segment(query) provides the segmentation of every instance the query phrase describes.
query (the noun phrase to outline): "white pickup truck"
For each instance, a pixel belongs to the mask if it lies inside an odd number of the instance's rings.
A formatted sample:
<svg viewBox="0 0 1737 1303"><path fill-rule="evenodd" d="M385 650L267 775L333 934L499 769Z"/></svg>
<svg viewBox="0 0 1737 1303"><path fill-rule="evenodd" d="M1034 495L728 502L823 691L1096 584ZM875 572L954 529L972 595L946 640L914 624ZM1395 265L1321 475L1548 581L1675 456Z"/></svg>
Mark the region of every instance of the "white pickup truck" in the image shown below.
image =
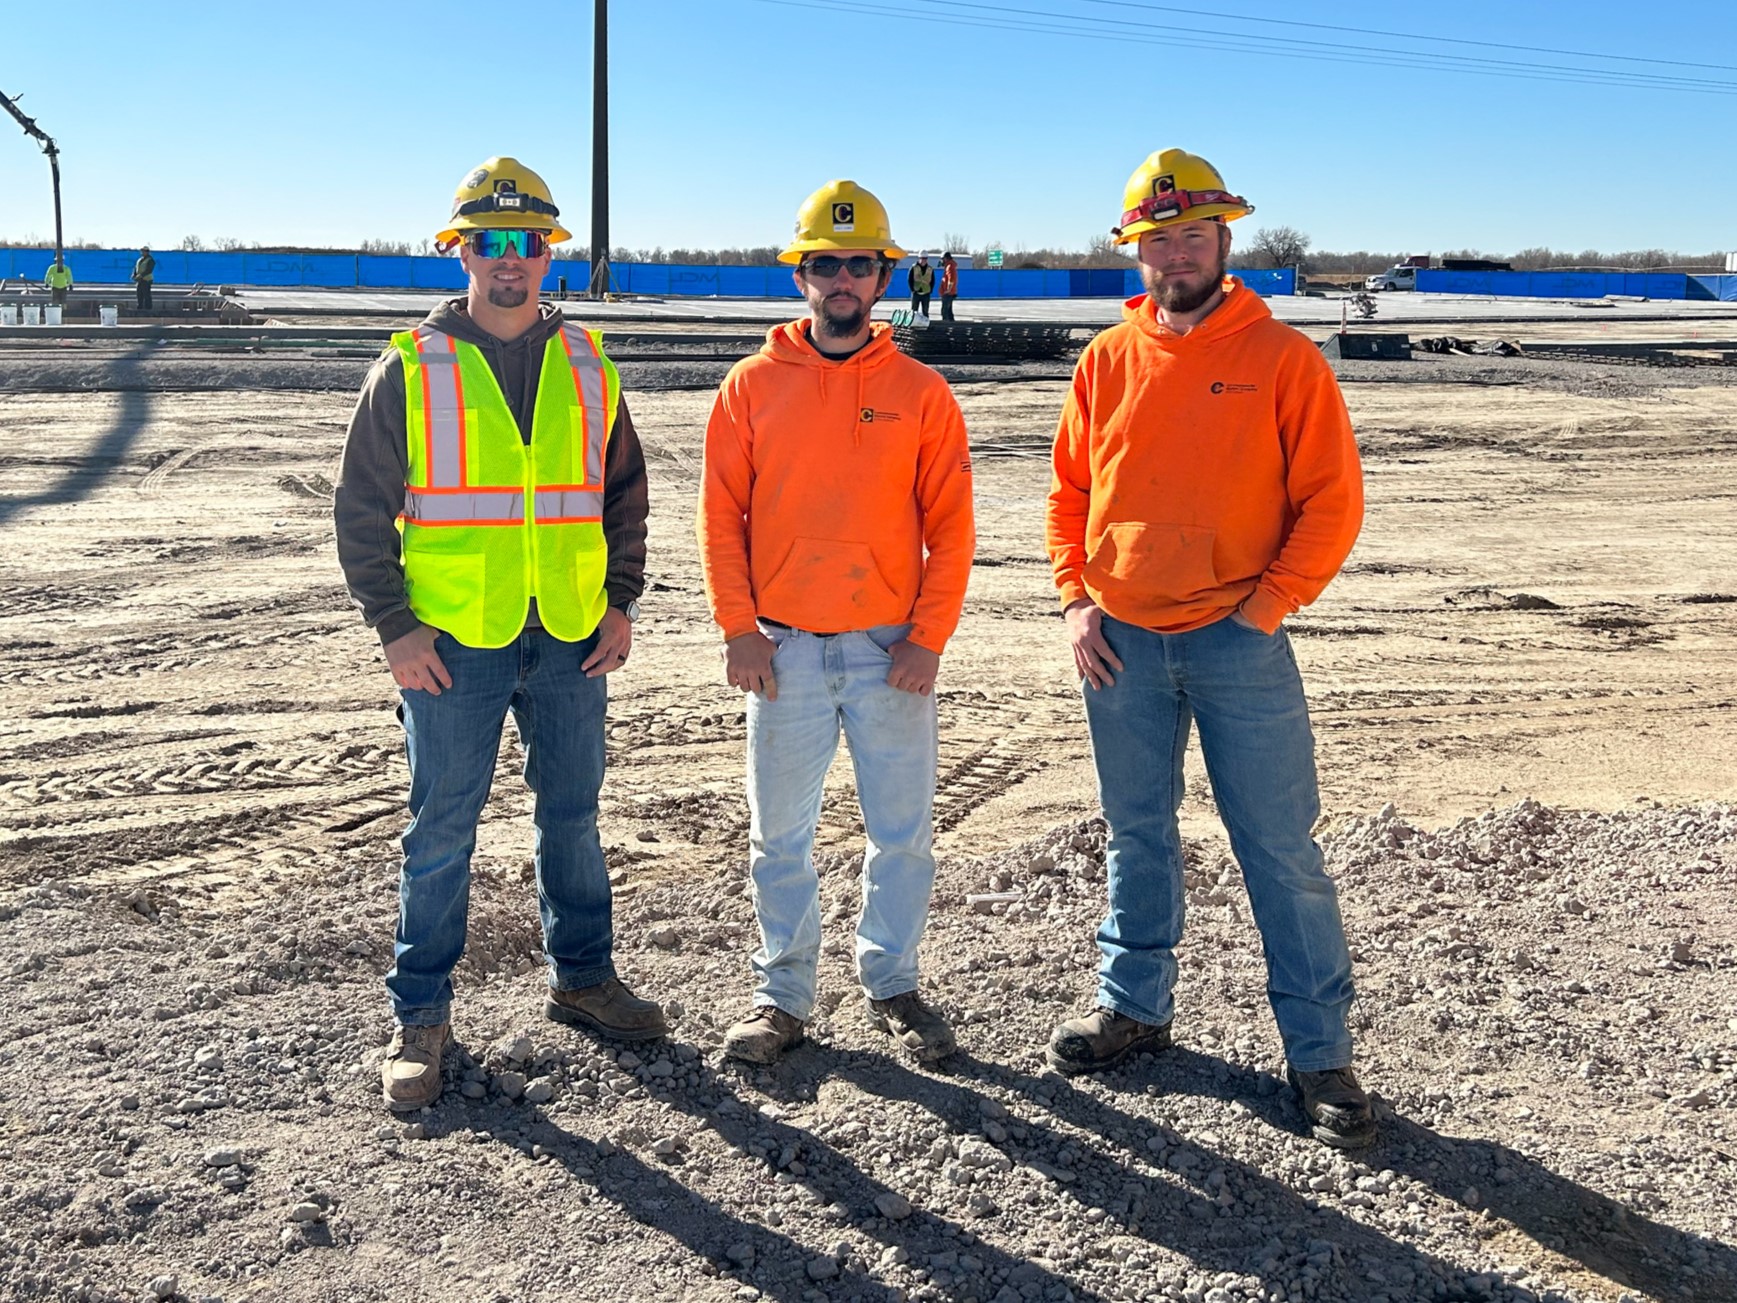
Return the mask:
<svg viewBox="0 0 1737 1303"><path fill-rule="evenodd" d="M1401 290L1416 291L1418 267L1411 265L1396 265L1383 272L1366 278L1365 286L1368 291Z"/></svg>

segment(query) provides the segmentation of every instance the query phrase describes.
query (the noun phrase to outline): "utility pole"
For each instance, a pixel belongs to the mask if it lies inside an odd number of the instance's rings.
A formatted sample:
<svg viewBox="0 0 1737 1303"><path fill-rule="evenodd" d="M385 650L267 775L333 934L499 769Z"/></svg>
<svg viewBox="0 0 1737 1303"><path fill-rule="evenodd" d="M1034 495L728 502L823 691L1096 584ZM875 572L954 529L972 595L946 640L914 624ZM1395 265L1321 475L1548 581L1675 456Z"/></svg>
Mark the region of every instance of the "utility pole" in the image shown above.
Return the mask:
<svg viewBox="0 0 1737 1303"><path fill-rule="evenodd" d="M0 93L0 107L4 107L20 125L26 134L39 142L50 163L52 183L55 223L54 247L57 260L63 259L63 231L60 189L59 152L55 141L39 128L34 120L26 115L17 107L16 98Z"/></svg>
<svg viewBox="0 0 1737 1303"><path fill-rule="evenodd" d="M607 0L594 0L593 143L589 299L602 300L608 292L611 278L609 272L608 111L607 42Z"/></svg>

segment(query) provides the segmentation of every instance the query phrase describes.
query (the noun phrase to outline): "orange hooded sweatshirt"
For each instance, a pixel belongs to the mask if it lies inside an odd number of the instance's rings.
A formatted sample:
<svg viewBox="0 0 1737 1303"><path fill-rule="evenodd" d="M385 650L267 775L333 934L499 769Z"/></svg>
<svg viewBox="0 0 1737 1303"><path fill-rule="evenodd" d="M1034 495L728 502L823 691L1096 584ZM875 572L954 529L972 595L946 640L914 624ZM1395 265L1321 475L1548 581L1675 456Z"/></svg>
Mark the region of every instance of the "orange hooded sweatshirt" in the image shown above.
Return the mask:
<svg viewBox="0 0 1737 1303"><path fill-rule="evenodd" d="M826 360L813 346L806 319L773 327L759 353L736 364L723 382L707 426L697 532L708 603L726 640L754 631L759 616L812 632L834 633L912 621L910 641L940 654L960 617L975 546L969 455L964 420L947 384L934 370L896 351L889 327L876 323L869 343L845 361Z"/></svg>
<svg viewBox="0 0 1737 1303"><path fill-rule="evenodd" d="M1079 360L1054 443L1052 484L1046 512L1047 544L1062 605L1088 598L1118 620L1161 632L1181 632L1209 625L1240 607L1245 618L1268 633L1323 591L1348 556L1362 523L1362 472L1350 421L1333 372L1317 347L1299 332L1275 320L1261 299L1232 277L1223 303L1184 336L1159 324L1154 303L1146 294L1127 302L1122 323L1096 336Z"/></svg>

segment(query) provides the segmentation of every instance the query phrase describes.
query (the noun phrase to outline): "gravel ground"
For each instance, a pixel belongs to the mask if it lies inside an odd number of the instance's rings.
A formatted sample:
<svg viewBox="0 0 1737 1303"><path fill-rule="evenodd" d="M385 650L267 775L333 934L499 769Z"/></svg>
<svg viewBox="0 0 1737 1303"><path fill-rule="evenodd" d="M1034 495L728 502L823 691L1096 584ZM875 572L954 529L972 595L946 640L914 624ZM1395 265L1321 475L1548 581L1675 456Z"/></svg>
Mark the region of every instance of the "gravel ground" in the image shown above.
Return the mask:
<svg viewBox="0 0 1737 1303"><path fill-rule="evenodd" d="M389 1029L377 980L388 957L396 878L375 849L296 866L297 891L267 895L245 919L152 888L102 892L48 882L12 895L0 927L12 974L0 997L0 1096L5 1102L0 1285L8 1299L464 1299L1257 1300L1728 1300L1736 1296L1737 1011L1731 889L1737 870L1737 809L1721 804L1589 814L1524 802L1437 830L1414 827L1389 808L1325 831L1358 966L1360 1066L1380 1096L1381 1140L1352 1156L1313 1143L1286 1088L1243 888L1222 844L1192 842L1177 1048L1097 1078L1065 1080L1042 1067L1048 1029L1090 998L1090 936L1102 907L1102 824L1074 823L992 857L943 862L925 954L927 992L958 1022L962 1051L943 1073L909 1066L864 1022L849 970L857 869L842 853L823 857L823 998L807 1044L770 1071L722 1062L721 1031L744 1007L752 917L739 865L703 881L646 880L617 852L619 962L632 985L671 1003L670 1039L625 1051L541 1020L535 915L524 864L480 863L444 1100L406 1119L378 1105L377 1069Z"/></svg>

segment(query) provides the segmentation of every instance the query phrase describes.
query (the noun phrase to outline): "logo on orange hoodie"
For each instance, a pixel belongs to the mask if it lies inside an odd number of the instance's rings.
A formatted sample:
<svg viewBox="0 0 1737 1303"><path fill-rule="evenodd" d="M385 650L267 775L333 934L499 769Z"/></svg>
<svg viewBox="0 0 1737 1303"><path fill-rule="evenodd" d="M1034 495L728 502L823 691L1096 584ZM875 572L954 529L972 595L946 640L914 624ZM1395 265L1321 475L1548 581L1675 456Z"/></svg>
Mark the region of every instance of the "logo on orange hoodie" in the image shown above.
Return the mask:
<svg viewBox="0 0 1737 1303"><path fill-rule="evenodd" d="M1253 384L1244 384L1220 382L1213 382L1210 387L1210 392L1215 395L1226 393L1258 393L1258 386Z"/></svg>
<svg viewBox="0 0 1737 1303"><path fill-rule="evenodd" d="M902 419L900 414L895 412L877 410L870 407L863 407L860 413L860 419L862 423L885 422L896 422Z"/></svg>

